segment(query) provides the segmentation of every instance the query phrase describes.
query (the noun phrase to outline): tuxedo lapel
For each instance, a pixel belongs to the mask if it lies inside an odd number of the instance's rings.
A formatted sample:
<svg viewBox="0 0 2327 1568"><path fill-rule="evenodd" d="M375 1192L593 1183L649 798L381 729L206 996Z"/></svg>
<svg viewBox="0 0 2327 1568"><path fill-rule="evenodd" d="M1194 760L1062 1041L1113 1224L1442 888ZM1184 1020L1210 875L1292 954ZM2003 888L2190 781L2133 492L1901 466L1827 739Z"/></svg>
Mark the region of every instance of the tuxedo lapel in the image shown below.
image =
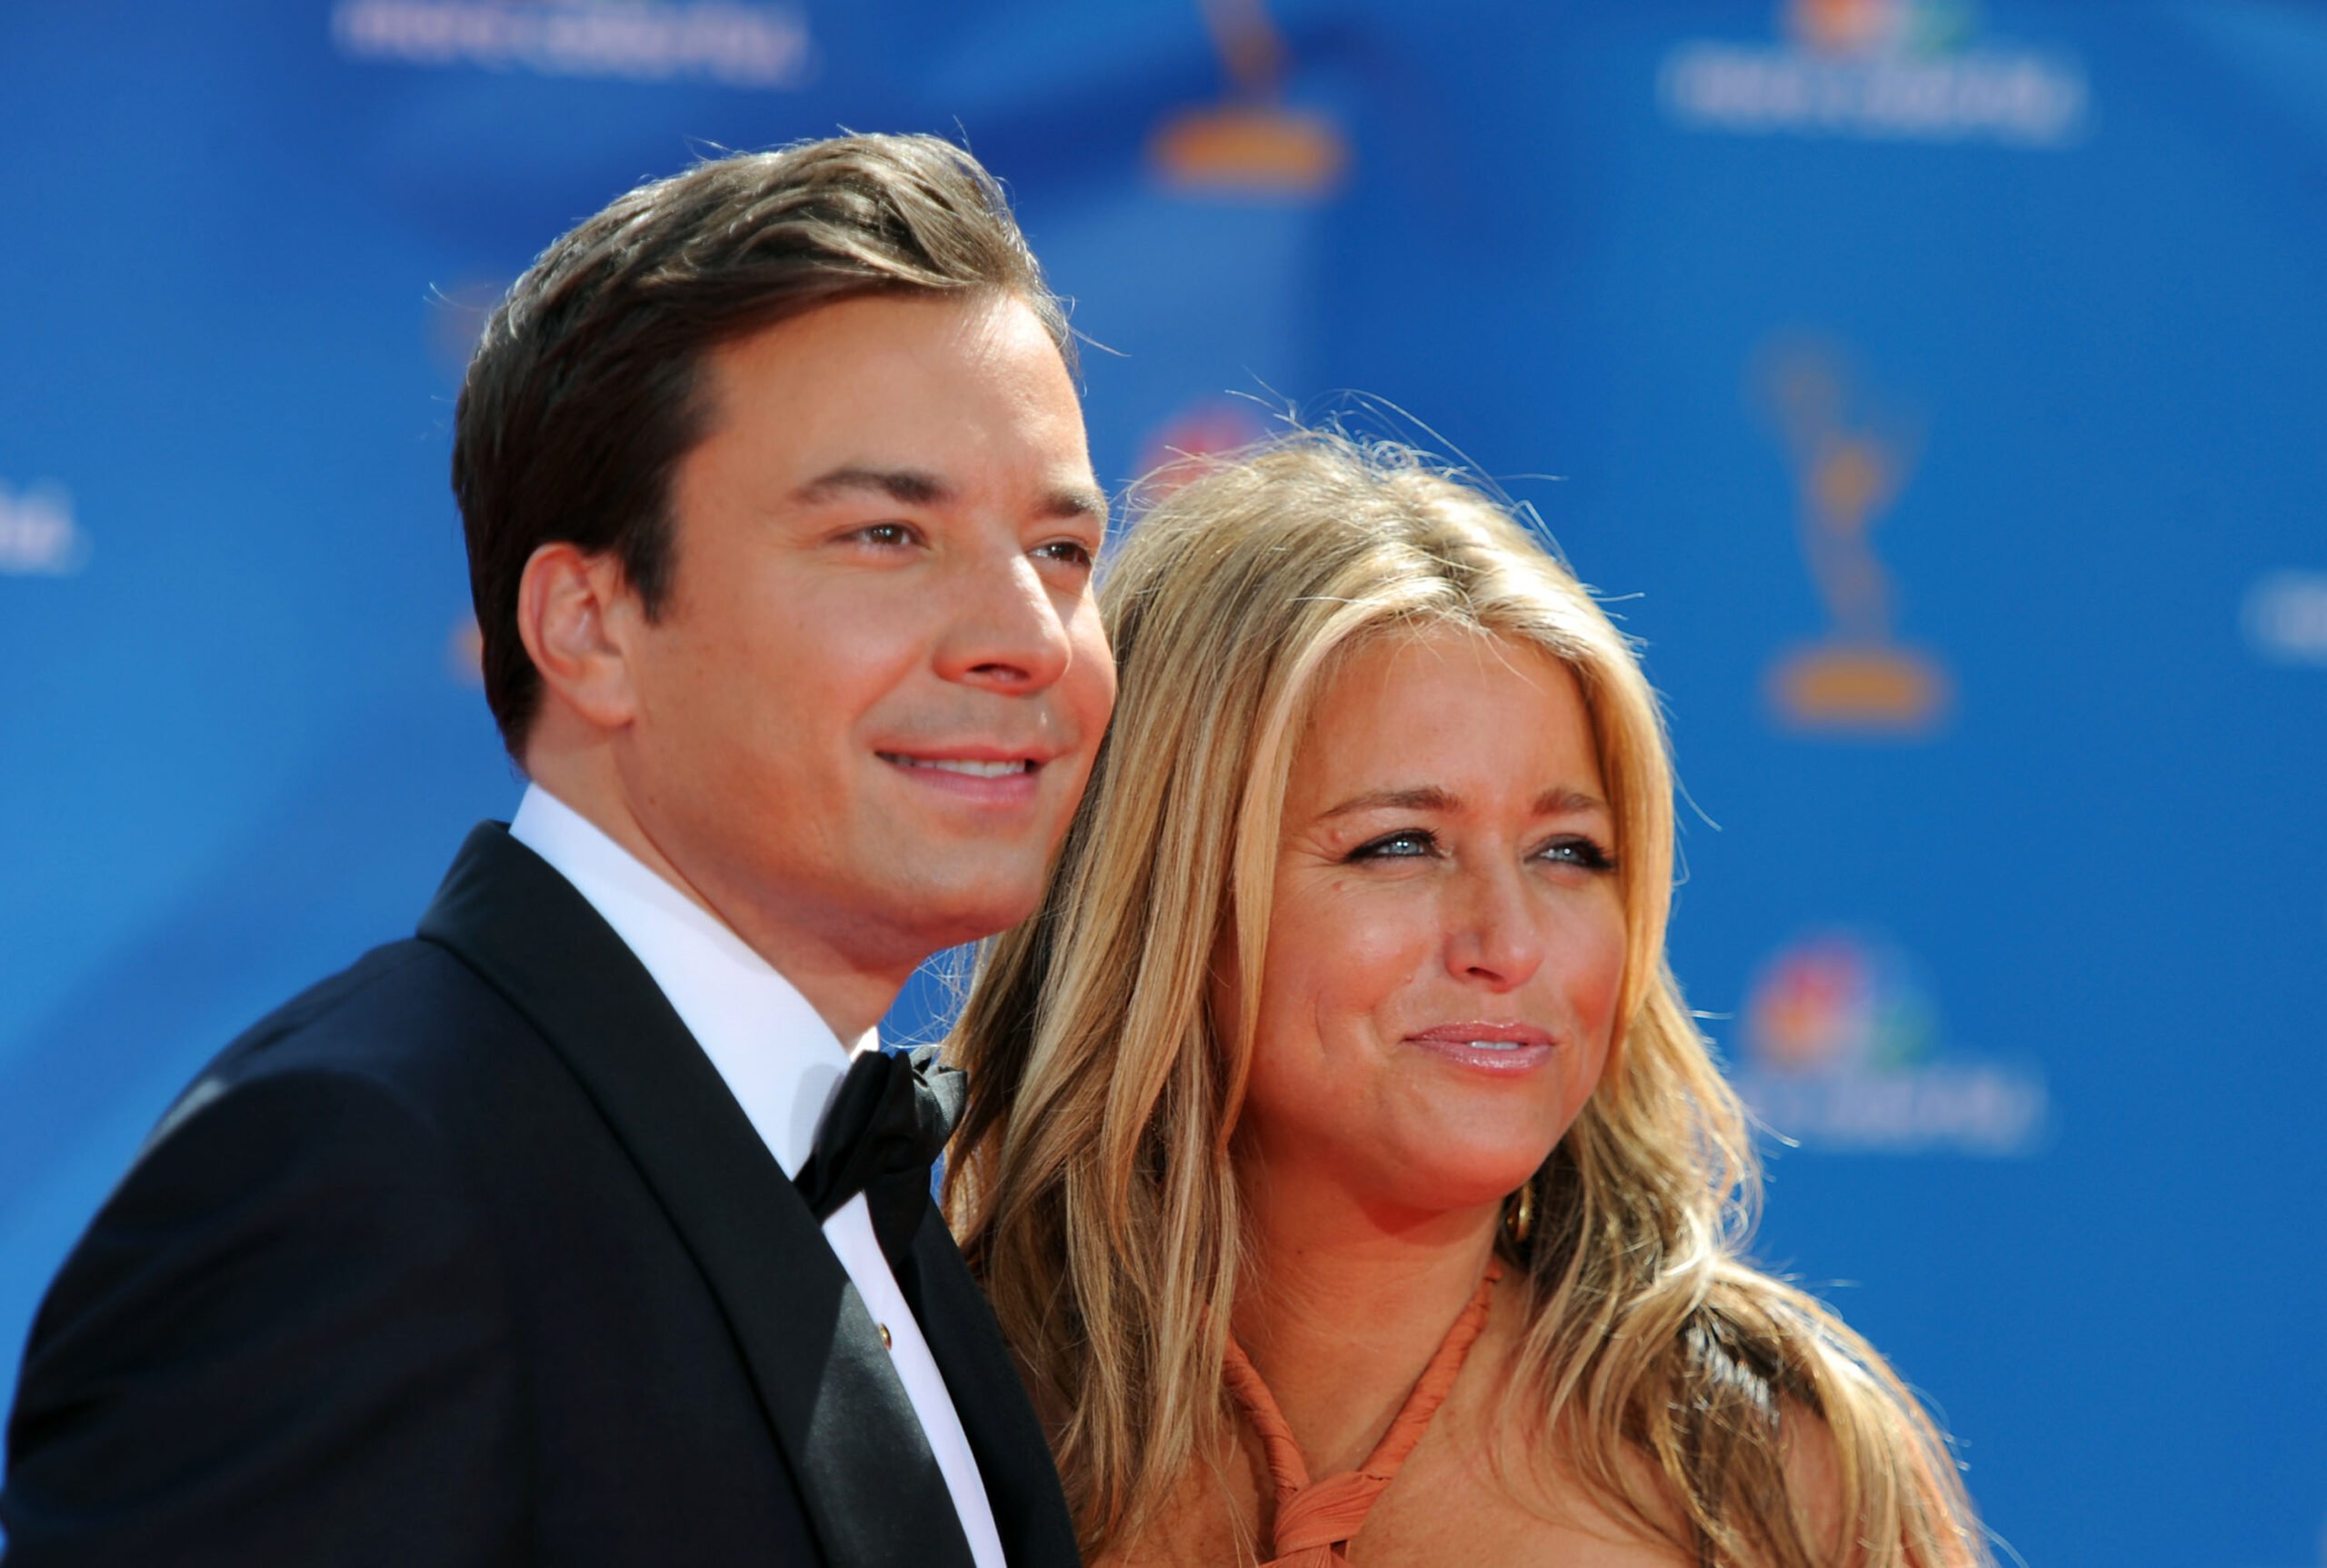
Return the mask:
<svg viewBox="0 0 2327 1568"><path fill-rule="evenodd" d="M829 1563L837 1568L885 1568L904 1563L969 1566L972 1557L941 1473L864 1303L826 1243L819 1225L644 967L571 884L495 823L473 831L419 928L421 937L451 949L530 1019L581 1084L656 1195L722 1307Z"/></svg>
<svg viewBox="0 0 2327 1568"><path fill-rule="evenodd" d="M987 1300L974 1281L934 1203L923 1216L911 1245L894 1259L894 1272L947 1385L977 1462L1004 1552L1013 1568L1076 1568L1081 1561L1070 1514L1044 1433Z"/></svg>

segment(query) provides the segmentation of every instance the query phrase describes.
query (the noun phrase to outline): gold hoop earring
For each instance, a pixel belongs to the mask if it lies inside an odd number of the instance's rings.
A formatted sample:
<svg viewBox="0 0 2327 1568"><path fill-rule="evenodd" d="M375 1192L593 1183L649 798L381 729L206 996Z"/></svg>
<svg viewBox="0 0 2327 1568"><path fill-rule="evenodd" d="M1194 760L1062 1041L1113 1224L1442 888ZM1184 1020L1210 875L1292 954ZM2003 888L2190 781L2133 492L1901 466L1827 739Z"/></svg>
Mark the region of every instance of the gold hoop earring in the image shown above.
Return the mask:
<svg viewBox="0 0 2327 1568"><path fill-rule="evenodd" d="M1533 1181L1533 1177L1515 1193L1516 1204L1506 1201L1503 1216L1504 1229L1514 1245L1524 1245L1532 1233L1534 1219L1534 1200Z"/></svg>

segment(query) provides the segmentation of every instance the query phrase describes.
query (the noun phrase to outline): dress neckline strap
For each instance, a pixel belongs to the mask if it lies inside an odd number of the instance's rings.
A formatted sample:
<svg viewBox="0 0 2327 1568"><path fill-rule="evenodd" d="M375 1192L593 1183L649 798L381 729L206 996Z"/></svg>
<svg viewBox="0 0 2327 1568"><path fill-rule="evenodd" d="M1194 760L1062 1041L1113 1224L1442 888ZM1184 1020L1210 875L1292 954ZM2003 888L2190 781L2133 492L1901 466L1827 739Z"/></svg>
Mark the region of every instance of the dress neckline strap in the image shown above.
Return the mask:
<svg viewBox="0 0 2327 1568"><path fill-rule="evenodd" d="M1327 1568L1348 1562L1347 1547L1446 1397L1487 1318L1494 1285L1503 1272L1500 1260L1492 1259L1471 1300L1451 1328L1372 1453L1358 1469L1313 1481L1296 1441L1266 1384L1233 1335L1226 1345L1224 1377L1231 1394L1262 1442L1273 1488L1275 1506L1273 1553L1261 1568Z"/></svg>

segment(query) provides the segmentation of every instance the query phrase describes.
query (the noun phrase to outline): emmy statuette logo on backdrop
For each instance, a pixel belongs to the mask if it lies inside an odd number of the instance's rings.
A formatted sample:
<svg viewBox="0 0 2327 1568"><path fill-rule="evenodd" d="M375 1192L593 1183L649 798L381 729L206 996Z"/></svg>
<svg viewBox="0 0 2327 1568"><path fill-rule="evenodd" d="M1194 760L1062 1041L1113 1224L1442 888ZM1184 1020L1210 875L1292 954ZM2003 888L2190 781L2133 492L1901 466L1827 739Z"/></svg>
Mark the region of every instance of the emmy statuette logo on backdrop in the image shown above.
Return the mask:
<svg viewBox="0 0 2327 1568"><path fill-rule="evenodd" d="M1156 128L1147 145L1151 164L1173 185L1184 191L1313 199L1328 195L1338 185L1349 160L1346 140L1338 125L1323 115L1289 107L1282 101L1289 52L1283 37L1266 13L1264 0L1198 0L1205 26L1227 77L1226 102L1178 111Z"/></svg>
<svg viewBox="0 0 2327 1568"><path fill-rule="evenodd" d="M1950 676L1933 654L1897 642L1893 580L1875 549L1874 533L1893 511L1918 460L1919 441L1902 420L1869 404L1842 353L1825 345L1782 340L1759 357L1751 387L1783 442L1794 479L1796 531L1803 557L1830 624L1823 638L1783 654L1766 674L1767 695L1788 727L1803 731L1914 737L1931 734L1944 718L1952 694Z"/></svg>

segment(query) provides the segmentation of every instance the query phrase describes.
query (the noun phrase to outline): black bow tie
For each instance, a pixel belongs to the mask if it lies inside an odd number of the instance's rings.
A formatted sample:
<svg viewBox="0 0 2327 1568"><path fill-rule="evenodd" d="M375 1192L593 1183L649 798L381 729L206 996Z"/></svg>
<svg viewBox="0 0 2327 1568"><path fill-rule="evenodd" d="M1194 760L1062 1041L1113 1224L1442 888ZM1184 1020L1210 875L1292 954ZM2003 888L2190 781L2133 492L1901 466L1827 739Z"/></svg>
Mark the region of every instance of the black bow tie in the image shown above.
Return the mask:
<svg viewBox="0 0 2327 1568"><path fill-rule="evenodd" d="M905 1055L867 1050L853 1062L822 1124L811 1154L794 1181L820 1223L860 1192L865 1193L877 1240L893 1260L908 1247L930 1201L931 1169L963 1113L967 1076L960 1070L937 1064L934 1047Z"/></svg>

